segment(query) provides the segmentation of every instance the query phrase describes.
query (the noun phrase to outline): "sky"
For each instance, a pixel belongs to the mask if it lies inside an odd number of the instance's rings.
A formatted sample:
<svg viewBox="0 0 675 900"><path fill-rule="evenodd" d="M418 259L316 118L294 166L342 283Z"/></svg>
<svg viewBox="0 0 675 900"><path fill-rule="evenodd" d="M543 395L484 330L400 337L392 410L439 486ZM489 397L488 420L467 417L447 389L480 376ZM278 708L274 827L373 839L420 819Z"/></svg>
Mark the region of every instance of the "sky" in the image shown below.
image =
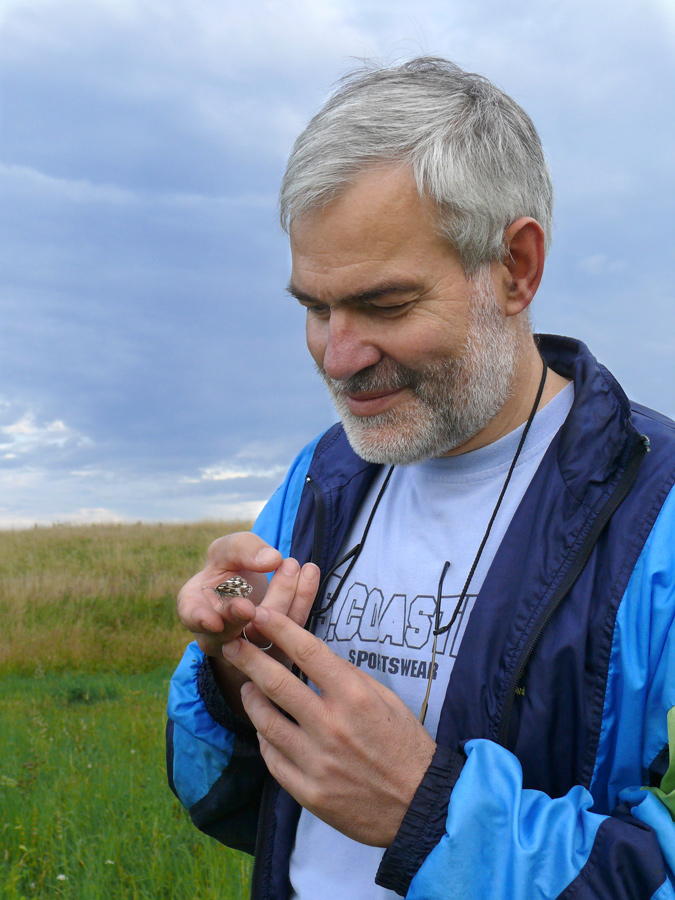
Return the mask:
<svg viewBox="0 0 675 900"><path fill-rule="evenodd" d="M296 452L335 419L304 344L304 313L285 292L291 266L287 240L278 224L277 190L291 144L341 76L366 57L392 63L420 55L442 55L493 80L527 110L541 134L557 191L553 245L532 312L536 331L568 334L584 340L635 400L675 417L675 308L672 269L675 194L674 173L675 0L526 0L514 5L495 0L282 0L0 0L0 529L54 523L203 520L253 517L278 484Z"/></svg>

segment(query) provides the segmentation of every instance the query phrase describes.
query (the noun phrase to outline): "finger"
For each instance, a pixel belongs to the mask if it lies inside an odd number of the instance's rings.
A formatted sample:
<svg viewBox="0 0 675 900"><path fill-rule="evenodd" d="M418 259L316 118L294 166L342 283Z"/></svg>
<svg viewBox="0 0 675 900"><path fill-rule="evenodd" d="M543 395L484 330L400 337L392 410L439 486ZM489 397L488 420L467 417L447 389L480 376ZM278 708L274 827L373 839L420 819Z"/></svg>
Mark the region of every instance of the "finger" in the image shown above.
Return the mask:
<svg viewBox="0 0 675 900"><path fill-rule="evenodd" d="M225 571L235 571L246 569L252 572L270 572L276 570L281 564L283 558L280 552L268 544L257 535L250 532L239 532L218 538L208 548L204 573L208 576L211 571L216 575Z"/></svg>
<svg viewBox="0 0 675 900"><path fill-rule="evenodd" d="M264 695L289 714L301 725L306 721L310 721L319 714L320 699L314 691L296 676L283 664L254 645L241 639L237 639L223 645L222 656L258 686ZM269 615L283 619L287 618L272 610ZM293 627L303 631L296 625L292 623Z"/></svg>
<svg viewBox="0 0 675 900"><path fill-rule="evenodd" d="M305 776L300 767L275 746L258 733L258 737L261 754L269 772L278 784L295 798L302 805L308 805L304 795Z"/></svg>
<svg viewBox="0 0 675 900"><path fill-rule="evenodd" d="M255 616L255 606L248 598L236 597L223 601L212 589L202 586L197 593L187 594L182 591L179 595L178 611L182 624L193 633L227 633L228 638L236 636Z"/></svg>
<svg viewBox="0 0 675 900"><path fill-rule="evenodd" d="M254 682L250 681L241 687L241 698L245 710L256 730L265 740L277 747L286 755L294 755L300 742L302 742L302 735L299 726L290 720L273 705Z"/></svg>
<svg viewBox="0 0 675 900"><path fill-rule="evenodd" d="M340 690L342 681L351 667L337 656L320 640L287 617L263 606L256 608L255 626L266 639L273 642L322 692ZM276 703L278 700L265 691Z"/></svg>
<svg viewBox="0 0 675 900"><path fill-rule="evenodd" d="M287 613L288 617L301 626L305 626L319 587L321 574L319 567L312 563L307 563L301 568L295 595Z"/></svg>
<svg viewBox="0 0 675 900"><path fill-rule="evenodd" d="M267 606L276 610L283 614L287 614L295 595L301 570L297 561L292 558L286 558L281 564L272 577L262 602ZM254 643L260 646L268 642L258 633L254 625L247 631L247 637Z"/></svg>
<svg viewBox="0 0 675 900"><path fill-rule="evenodd" d="M265 606L286 615L295 595L301 570L297 561L292 558L286 558L281 564L274 574L271 580L263 602Z"/></svg>
<svg viewBox="0 0 675 900"><path fill-rule="evenodd" d="M242 629L254 619L255 615L255 605L250 599L242 597L234 597L226 600L222 598L218 598L220 605L219 613L227 631L230 632L233 627Z"/></svg>
<svg viewBox="0 0 675 900"><path fill-rule="evenodd" d="M195 633L199 631L218 633L225 627L239 622L243 626L251 619L251 610L247 602L243 605L236 602L230 607L231 600L223 602L213 589L230 575L240 574L253 585L253 592L248 602L260 602L268 589L268 578L262 573L273 570L282 563L282 555L256 535L246 531L222 537L212 543L209 548L205 567L185 584L179 593L177 604L178 614L184 626ZM235 633L229 628L230 637Z"/></svg>
<svg viewBox="0 0 675 900"><path fill-rule="evenodd" d="M285 559L274 575L262 605L289 616L301 626L305 625L319 586L320 570L315 564L307 563L301 568L293 558ZM253 625L246 634L259 646L267 642Z"/></svg>

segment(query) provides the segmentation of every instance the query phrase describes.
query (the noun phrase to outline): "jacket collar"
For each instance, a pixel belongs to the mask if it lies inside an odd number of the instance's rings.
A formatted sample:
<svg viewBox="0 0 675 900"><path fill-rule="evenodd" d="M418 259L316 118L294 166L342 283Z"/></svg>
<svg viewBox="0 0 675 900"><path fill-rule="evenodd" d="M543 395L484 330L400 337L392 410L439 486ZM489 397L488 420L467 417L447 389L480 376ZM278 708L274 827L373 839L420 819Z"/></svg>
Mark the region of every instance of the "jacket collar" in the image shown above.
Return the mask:
<svg viewBox="0 0 675 900"><path fill-rule="evenodd" d="M557 462L564 480L571 492L582 502L587 502L589 486L603 484L620 467L637 433L631 422L630 403L619 384L604 366L599 363L585 344L573 338L542 334L535 336L539 350L548 365L559 374L573 381L575 398L570 412L560 431L557 446ZM309 470L310 477L325 491L331 493L355 481L368 488L380 467L366 462L356 455L349 444L341 424L335 424L320 440ZM585 451L591 442L595 449L592 460Z"/></svg>
<svg viewBox="0 0 675 900"><path fill-rule="evenodd" d="M568 489L582 503L592 505L597 491L602 485L611 480L617 469L622 468L638 433L631 421L630 403L619 384L604 366L599 363L584 343L570 338L547 335L536 335L539 350L549 366L559 374L573 381L574 389L574 402L567 418L560 430L556 449L558 467ZM595 448L592 456L588 454L588 446Z"/></svg>

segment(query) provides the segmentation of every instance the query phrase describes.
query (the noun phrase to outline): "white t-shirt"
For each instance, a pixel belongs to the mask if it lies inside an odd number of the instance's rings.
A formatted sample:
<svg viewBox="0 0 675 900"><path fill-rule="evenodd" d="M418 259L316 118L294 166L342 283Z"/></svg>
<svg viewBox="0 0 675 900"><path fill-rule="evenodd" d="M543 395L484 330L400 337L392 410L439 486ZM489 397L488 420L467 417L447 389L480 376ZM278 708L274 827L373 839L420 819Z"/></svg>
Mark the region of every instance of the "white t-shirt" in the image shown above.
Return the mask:
<svg viewBox="0 0 675 900"><path fill-rule="evenodd" d="M427 460L414 466L396 467L376 511L364 547L332 607L318 620L316 632L336 654L358 666L395 692L417 716L426 692L431 661L438 584L446 559L450 563L441 592L441 627L450 620L500 494L523 431L524 425L494 443L460 456ZM331 900L382 900L398 896L373 883L384 850L351 840L302 809L290 865L290 878L296 900L313 900L330 894ZM425 726L434 736L450 675L475 599L512 517L549 444L566 417L574 397L571 383L536 414L465 599L451 629L438 638L433 678ZM352 525L340 557L361 540L367 520L386 475L386 468L374 483ZM346 563L327 586L324 607L334 592Z"/></svg>

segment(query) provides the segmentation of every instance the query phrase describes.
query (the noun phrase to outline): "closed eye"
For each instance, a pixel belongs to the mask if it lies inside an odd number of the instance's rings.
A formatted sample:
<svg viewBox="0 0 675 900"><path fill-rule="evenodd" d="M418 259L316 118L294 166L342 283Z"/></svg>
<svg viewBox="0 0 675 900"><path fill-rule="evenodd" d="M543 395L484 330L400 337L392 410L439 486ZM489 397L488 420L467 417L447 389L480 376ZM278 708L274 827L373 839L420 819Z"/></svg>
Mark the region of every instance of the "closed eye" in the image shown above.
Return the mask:
<svg viewBox="0 0 675 900"><path fill-rule="evenodd" d="M332 310L344 306L358 313L379 318L395 318L404 314L416 305L421 296L420 286L413 282L398 282L394 283L386 283L343 296L332 303L324 303L313 296L300 290L291 284L286 291L297 299L312 317L323 319L328 318Z"/></svg>
<svg viewBox="0 0 675 900"><path fill-rule="evenodd" d="M299 300L300 304L304 307L311 316L321 319L329 318L333 307L346 306L358 313L370 316L384 318L395 318L404 314L414 306L417 301L413 299L398 303L387 303L381 300L374 301L363 299L349 301L345 303L340 302L333 304L328 304Z"/></svg>
<svg viewBox="0 0 675 900"><path fill-rule="evenodd" d="M369 301L362 301L363 311L368 314L379 316L385 318L393 318L402 315L415 305L416 300L413 299L394 304Z"/></svg>
<svg viewBox="0 0 675 900"><path fill-rule="evenodd" d="M328 304L305 302L301 300L300 304L307 310L308 314L320 319L327 318L330 316L332 305Z"/></svg>

